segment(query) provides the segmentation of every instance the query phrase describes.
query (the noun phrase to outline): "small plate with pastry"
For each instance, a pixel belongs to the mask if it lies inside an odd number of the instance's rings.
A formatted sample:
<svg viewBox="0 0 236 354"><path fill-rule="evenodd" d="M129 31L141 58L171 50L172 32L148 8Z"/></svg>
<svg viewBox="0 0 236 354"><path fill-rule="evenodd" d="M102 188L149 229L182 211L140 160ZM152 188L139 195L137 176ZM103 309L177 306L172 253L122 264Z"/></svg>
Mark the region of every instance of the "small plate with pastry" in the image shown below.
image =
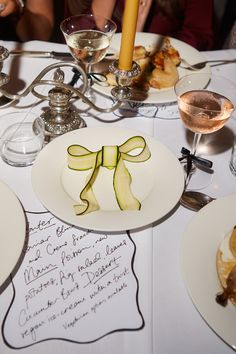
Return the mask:
<svg viewBox="0 0 236 354"><path fill-rule="evenodd" d="M170 37L166 37L156 34L140 32L136 34L133 60L137 62L141 69L141 74L133 79L132 85L136 94L131 100L138 101L149 104L168 103L176 101L176 96L174 92L174 85L179 78L185 75L189 74L189 70L181 66L181 57L193 64L199 62L206 60L200 52L191 46L179 40ZM113 37L109 52L115 54L111 58L107 57L105 66L104 62L98 65L98 71L101 66L101 71L106 77L106 83L102 82L101 86L98 82L94 83L93 88L106 96L111 96L111 90L116 84L116 78L114 74L109 71L108 67L112 60L118 59L121 40L121 33L117 33ZM200 72L206 72L210 74L210 68L207 64Z"/></svg>
<svg viewBox="0 0 236 354"><path fill-rule="evenodd" d="M193 303L203 318L218 336L225 342L235 350L236 348L236 338L235 334L236 322L236 217L235 213L236 197L236 193L214 201L203 208L193 218L185 231L182 241L181 254L181 259L182 271L186 287Z"/></svg>

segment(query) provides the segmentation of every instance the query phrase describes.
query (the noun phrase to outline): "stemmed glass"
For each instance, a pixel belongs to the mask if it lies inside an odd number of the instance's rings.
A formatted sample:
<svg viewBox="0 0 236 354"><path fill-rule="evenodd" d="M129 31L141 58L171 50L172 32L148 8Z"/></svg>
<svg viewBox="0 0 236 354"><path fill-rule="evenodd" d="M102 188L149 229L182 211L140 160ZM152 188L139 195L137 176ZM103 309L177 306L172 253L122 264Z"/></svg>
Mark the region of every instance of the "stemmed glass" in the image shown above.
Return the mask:
<svg viewBox="0 0 236 354"><path fill-rule="evenodd" d="M175 86L175 92L177 96L178 105L180 116L186 128L194 133L192 148L191 153L193 162L197 163L193 165L190 163L187 167L192 169L187 171L187 179L192 184L191 188L196 189L200 189L207 185L206 181L211 179L210 175L205 168L206 166L210 167L210 161L199 158L199 161L195 160L197 156L197 150L199 142L203 134L207 134L215 132L222 128L230 117L235 107L236 95L236 88L235 84L226 78L206 73L196 73L182 77L178 80ZM203 166L200 176L199 168L196 173L196 165L198 163ZM197 181L197 177L199 177L199 181ZM213 172L212 170L208 172Z"/></svg>
<svg viewBox="0 0 236 354"><path fill-rule="evenodd" d="M62 21L60 27L69 48L74 58L84 64L85 72L89 75L91 72L92 65L101 61L105 56L113 35L115 33L117 26L113 21L104 17L91 14L83 14L81 15L72 16ZM91 97L91 80L89 80L89 86L85 94L87 97Z"/></svg>

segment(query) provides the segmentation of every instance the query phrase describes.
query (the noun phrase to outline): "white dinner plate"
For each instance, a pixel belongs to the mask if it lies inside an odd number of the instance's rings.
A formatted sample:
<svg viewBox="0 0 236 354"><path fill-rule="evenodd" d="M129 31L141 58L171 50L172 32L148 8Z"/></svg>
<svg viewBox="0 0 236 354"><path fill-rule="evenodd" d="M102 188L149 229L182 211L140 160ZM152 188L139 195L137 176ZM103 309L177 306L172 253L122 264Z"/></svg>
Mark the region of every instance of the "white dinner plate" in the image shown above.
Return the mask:
<svg viewBox="0 0 236 354"><path fill-rule="evenodd" d="M217 250L222 240L231 232L234 225L236 225L236 193L212 202L198 212L192 220L186 230L182 240L181 255L182 270L187 289L192 300L195 306L208 325L228 344L236 350L236 307L229 301L227 306L223 307L215 302L215 298L216 294L222 291L217 274L216 263L216 258Z"/></svg>
<svg viewBox="0 0 236 354"><path fill-rule="evenodd" d="M207 60L198 50L191 46L186 43L176 39L169 37L173 46L178 50L181 57L190 63L193 64ZM150 88L147 96L143 102L147 104L156 104L167 103L176 101L176 97L173 86L172 88L168 88L159 90L158 89ZM163 36L151 33L138 32L140 33L136 33L135 45L143 45L149 51L151 51L161 43ZM121 33L115 33L113 38L109 51L118 55L120 46L121 38ZM188 74L200 72L204 72L209 73L209 77L211 71L208 63L204 68L198 71L193 72L186 69L180 66L178 68L179 77L182 77ZM107 96L111 96L111 86L102 86L94 82L93 88L97 91Z"/></svg>
<svg viewBox="0 0 236 354"><path fill-rule="evenodd" d="M25 240L26 232L26 222L24 213L21 205L15 194L11 190L7 185L0 181L0 197L1 201L0 206L0 223L1 227L0 236L0 287L10 274L14 268L21 254Z"/></svg>
<svg viewBox="0 0 236 354"><path fill-rule="evenodd" d="M121 231L139 228L150 224L165 216L178 202L184 188L184 178L182 168L177 158L161 143L149 136L133 130L111 127L96 127L94 128L85 128L70 132L59 137L52 141L40 152L32 169L32 183L36 194L46 208L53 214L64 221L82 228L100 231ZM110 197L113 193L112 177L105 174L106 169L100 168L95 194L101 201L101 209L86 215L76 216L73 209L74 201L74 195L79 195L86 177L91 171L85 172L69 170L67 166L67 147L73 144L80 144L92 151L100 150L103 145L119 145L123 143L129 138L140 134L145 138L151 152L151 159L141 163L125 163L132 177L132 191L142 204L141 211L121 211Z"/></svg>

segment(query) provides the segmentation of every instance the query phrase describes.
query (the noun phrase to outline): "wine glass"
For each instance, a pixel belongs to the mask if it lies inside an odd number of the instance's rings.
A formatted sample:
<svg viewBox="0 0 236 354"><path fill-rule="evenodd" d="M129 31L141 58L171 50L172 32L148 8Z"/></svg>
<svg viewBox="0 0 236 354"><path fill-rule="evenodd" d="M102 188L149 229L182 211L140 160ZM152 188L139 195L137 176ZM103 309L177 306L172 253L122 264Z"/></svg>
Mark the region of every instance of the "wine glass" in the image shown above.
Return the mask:
<svg viewBox="0 0 236 354"><path fill-rule="evenodd" d="M117 28L116 24L111 20L104 17L91 14L84 14L72 16L62 21L60 27L69 48L73 56L77 61L81 61L84 65L86 73L89 75L91 72L91 66L96 63L100 62L105 56L113 35ZM89 80L89 86L85 94L87 97L91 97L91 80Z"/></svg>
<svg viewBox="0 0 236 354"><path fill-rule="evenodd" d="M210 170L211 162L197 157L197 150L199 142L203 134L209 134L218 131L223 127L230 117L235 107L236 95L236 85L229 80L223 77L206 73L194 73L183 77L178 80L175 86L175 92L177 96L178 107L181 119L187 129L188 129L194 133L192 148L191 153L193 158L189 161L195 161L193 166L191 162L187 166L187 171L186 184L193 189L200 189L206 186L210 182L213 170ZM199 168L200 167L196 173L196 164Z"/></svg>

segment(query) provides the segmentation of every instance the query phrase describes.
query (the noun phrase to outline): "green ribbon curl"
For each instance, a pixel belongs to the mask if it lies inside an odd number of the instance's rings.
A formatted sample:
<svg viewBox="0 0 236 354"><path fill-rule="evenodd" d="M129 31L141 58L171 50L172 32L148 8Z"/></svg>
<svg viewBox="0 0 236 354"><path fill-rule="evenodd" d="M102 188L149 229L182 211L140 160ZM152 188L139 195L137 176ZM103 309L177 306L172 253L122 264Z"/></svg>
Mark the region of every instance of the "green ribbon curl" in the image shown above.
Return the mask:
<svg viewBox="0 0 236 354"><path fill-rule="evenodd" d="M110 169L114 169L113 178L113 186L117 202L121 210L140 210L141 204L133 195L130 187L131 187L132 178L128 170L125 165L124 161L127 161L137 163L146 161L150 158L151 154L144 138L140 136L135 136L130 138L120 146L115 145L109 146L102 146L101 150L94 152L80 145L72 145L67 148L68 156L68 167L71 169L81 171L92 169L91 173L88 177L86 182L87 182L80 194L80 198L83 204L74 205L76 215L83 215L100 209L100 208L92 188L99 172L100 167L104 167ZM140 153L130 155L130 152L136 149L141 149Z"/></svg>

